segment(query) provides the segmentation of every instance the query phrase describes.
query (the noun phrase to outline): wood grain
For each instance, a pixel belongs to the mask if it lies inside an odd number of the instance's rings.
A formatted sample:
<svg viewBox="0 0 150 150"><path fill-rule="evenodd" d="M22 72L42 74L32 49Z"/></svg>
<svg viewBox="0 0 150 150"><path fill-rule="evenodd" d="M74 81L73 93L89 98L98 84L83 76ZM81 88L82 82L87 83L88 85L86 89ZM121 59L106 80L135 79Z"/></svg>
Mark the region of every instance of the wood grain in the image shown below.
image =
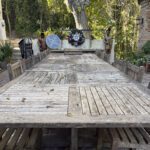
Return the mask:
<svg viewBox="0 0 150 150"><path fill-rule="evenodd" d="M117 126L121 127L128 126L146 126L150 125L150 95L134 82L130 80L127 76L120 72L119 70L100 59L94 54L70 55L58 54L52 53L40 62L27 70L23 74L0 89L0 127L8 126L6 127L13 126L17 127L21 126L40 127L72 127L70 128L79 127L96 127ZM40 59L38 55L34 60L36 63L36 59ZM44 58L46 54L43 54L40 58Z"/></svg>

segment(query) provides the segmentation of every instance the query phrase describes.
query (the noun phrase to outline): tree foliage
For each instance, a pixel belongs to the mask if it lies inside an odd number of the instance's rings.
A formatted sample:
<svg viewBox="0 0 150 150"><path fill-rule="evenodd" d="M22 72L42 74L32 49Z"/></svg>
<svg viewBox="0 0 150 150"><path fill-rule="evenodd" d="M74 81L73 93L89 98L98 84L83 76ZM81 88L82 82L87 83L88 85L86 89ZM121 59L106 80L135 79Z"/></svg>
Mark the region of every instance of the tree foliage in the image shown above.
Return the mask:
<svg viewBox="0 0 150 150"><path fill-rule="evenodd" d="M122 0L124 1L116 0L91 0L91 4L90 5L88 9L87 7L87 12L90 26L93 31L93 36L96 38L103 38L104 32L107 28L111 27L112 28L111 32L111 36L116 40L116 49L118 56L118 57L123 58L131 52L136 50L137 49L138 35L138 29L137 22L136 20L139 15L140 9L137 0Z"/></svg>
<svg viewBox="0 0 150 150"><path fill-rule="evenodd" d="M138 28L136 19L139 15L140 8L139 10L138 0L87 0L86 8L84 4L82 6L81 0L21 0L3 0L4 15L7 25L7 29L10 33L10 26L12 31L14 31L20 36L27 36L43 31L54 32L58 34L62 34L61 30L67 28L71 29L77 27L77 23L81 25L86 24L81 27L84 28L91 28L93 37L97 39L104 38L104 31L110 27L111 27L111 35L116 41L116 49L118 57L123 58L131 52L136 50L138 38Z"/></svg>
<svg viewBox="0 0 150 150"><path fill-rule="evenodd" d="M11 26L11 30L15 32L18 36L22 37L23 36L32 36L36 33L49 30L50 32L54 31L53 32L57 31L61 28L73 28L75 27L74 22L74 20L71 13L68 12L63 0L14 0L2 0L3 4L4 19L6 20L7 30L8 32L8 25L9 25L7 17L8 16L10 20ZM8 11L6 11L6 6L7 4Z"/></svg>
<svg viewBox="0 0 150 150"><path fill-rule="evenodd" d="M86 9L86 6L90 4L90 0L66 0L64 1L69 11L73 14L77 30L78 29L89 29L88 21L85 9ZM86 38L90 38L91 36L90 32L84 32L84 34Z"/></svg>

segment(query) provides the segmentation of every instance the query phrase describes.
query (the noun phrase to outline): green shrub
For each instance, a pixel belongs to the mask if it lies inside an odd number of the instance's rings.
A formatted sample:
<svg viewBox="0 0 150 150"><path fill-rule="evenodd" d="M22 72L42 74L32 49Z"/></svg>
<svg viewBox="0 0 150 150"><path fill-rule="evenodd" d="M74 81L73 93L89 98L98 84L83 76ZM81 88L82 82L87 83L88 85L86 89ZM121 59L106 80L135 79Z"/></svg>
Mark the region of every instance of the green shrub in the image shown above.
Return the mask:
<svg viewBox="0 0 150 150"><path fill-rule="evenodd" d="M6 43L8 42L0 44L0 61L8 61L8 63L11 59L13 52L13 48L10 43Z"/></svg>
<svg viewBox="0 0 150 150"><path fill-rule="evenodd" d="M146 63L148 59L148 58L143 51L141 52L133 53L128 56L126 60L133 64L137 66L144 66Z"/></svg>
<svg viewBox="0 0 150 150"><path fill-rule="evenodd" d="M3 61L4 54L3 53L0 48L0 61Z"/></svg>
<svg viewBox="0 0 150 150"><path fill-rule="evenodd" d="M150 41L148 41L143 45L142 49L145 54L150 54Z"/></svg>

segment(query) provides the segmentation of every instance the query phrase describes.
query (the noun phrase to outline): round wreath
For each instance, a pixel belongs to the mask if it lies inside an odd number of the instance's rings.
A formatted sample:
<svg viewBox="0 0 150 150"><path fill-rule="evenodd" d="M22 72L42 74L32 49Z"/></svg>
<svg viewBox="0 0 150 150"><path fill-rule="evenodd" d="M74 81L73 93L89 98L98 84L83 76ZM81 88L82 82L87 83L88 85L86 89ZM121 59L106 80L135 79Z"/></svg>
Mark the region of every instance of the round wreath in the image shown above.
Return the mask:
<svg viewBox="0 0 150 150"><path fill-rule="evenodd" d="M68 38L68 42L72 45L77 47L78 46L82 45L85 41L85 38L82 31L80 30L72 30Z"/></svg>

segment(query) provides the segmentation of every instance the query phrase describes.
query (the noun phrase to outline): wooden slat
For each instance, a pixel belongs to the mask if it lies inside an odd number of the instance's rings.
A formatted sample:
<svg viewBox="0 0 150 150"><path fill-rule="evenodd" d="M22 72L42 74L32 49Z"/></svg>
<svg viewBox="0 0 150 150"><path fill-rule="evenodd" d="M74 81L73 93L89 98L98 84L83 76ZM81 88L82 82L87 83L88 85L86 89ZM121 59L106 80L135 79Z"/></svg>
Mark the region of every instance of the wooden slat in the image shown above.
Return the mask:
<svg viewBox="0 0 150 150"><path fill-rule="evenodd" d="M138 128L139 131L149 145L150 145L150 134L143 128Z"/></svg>
<svg viewBox="0 0 150 150"><path fill-rule="evenodd" d="M117 89L119 90L123 93L126 98L127 100L128 98L128 100L131 104L131 105L135 106L136 109L142 114L148 114L148 112L141 106L144 105L140 102L139 102L136 100L131 96L129 91L124 89L125 88L120 88L122 89Z"/></svg>
<svg viewBox="0 0 150 150"><path fill-rule="evenodd" d="M125 105L129 108L130 112L128 113L132 112L132 114L140 114L140 112L136 109L134 105L130 105L132 104L130 103L128 98L126 98L126 96L121 93L120 90L116 89L118 88L114 88L112 89L116 92L114 93L117 93L118 97L123 101L124 105Z"/></svg>
<svg viewBox="0 0 150 150"><path fill-rule="evenodd" d="M126 135L123 129L124 128L119 128L117 129L121 137L121 140L126 143L129 143L128 137Z"/></svg>
<svg viewBox="0 0 150 150"><path fill-rule="evenodd" d="M24 128L19 138L17 143L16 144L16 149L23 149L26 143L28 142L29 138L29 134L31 130L32 129L26 129Z"/></svg>
<svg viewBox="0 0 150 150"><path fill-rule="evenodd" d="M76 87L70 87L69 90L69 99L68 114L69 116L76 115L81 115L82 113L81 103L79 93L79 89Z"/></svg>
<svg viewBox="0 0 150 150"><path fill-rule="evenodd" d="M125 115L129 114L133 114L132 113L129 108L125 105L121 99L113 89L113 87L107 87L107 89L111 95L118 105L122 111Z"/></svg>
<svg viewBox="0 0 150 150"><path fill-rule="evenodd" d="M149 95L143 92L143 90L141 90L137 87L130 88L128 87L133 94L134 92L134 95L138 97L142 100L148 105L150 105L150 99Z"/></svg>
<svg viewBox="0 0 150 150"><path fill-rule="evenodd" d="M0 150L3 150L7 144L7 143L9 140L11 136L14 131L14 129L7 129L4 134L4 136L0 142Z"/></svg>
<svg viewBox="0 0 150 150"><path fill-rule="evenodd" d="M99 113L94 99L90 89L91 88L87 87L85 89L88 101L90 109L91 115L94 116L95 116L99 115Z"/></svg>
<svg viewBox="0 0 150 150"><path fill-rule="evenodd" d="M107 115L107 112L98 94L96 89L94 88L96 87L91 87L91 91L95 100L95 102L96 104L100 115Z"/></svg>
<svg viewBox="0 0 150 150"><path fill-rule="evenodd" d="M32 131L28 142L26 146L26 148L30 148L31 149L32 148L33 149L37 147L35 146L40 144L36 142L40 142L41 138L40 140L41 136L40 138L40 129L32 129Z"/></svg>
<svg viewBox="0 0 150 150"><path fill-rule="evenodd" d="M138 141L139 144L146 144L145 139L144 141L143 137L137 129L133 128L131 129L135 137Z"/></svg>
<svg viewBox="0 0 150 150"><path fill-rule="evenodd" d="M96 87L97 90L100 98L106 110L109 115L114 115L115 113L110 104L106 97L102 91L102 89L98 87Z"/></svg>
<svg viewBox="0 0 150 150"><path fill-rule="evenodd" d="M0 128L0 141L2 138L2 136L6 130L6 128Z"/></svg>
<svg viewBox="0 0 150 150"><path fill-rule="evenodd" d="M128 136L128 137L130 141L130 143L137 144L138 144L137 141L134 136L130 129L131 128L124 128L125 131Z"/></svg>
<svg viewBox="0 0 150 150"><path fill-rule="evenodd" d="M85 89L82 87L80 87L80 96L82 105L82 109L83 115L90 115L90 111L88 102L86 92L85 94Z"/></svg>
<svg viewBox="0 0 150 150"><path fill-rule="evenodd" d="M111 128L110 130L109 128L109 131L114 142L115 141L121 141L121 140L118 134L116 129L115 128Z"/></svg>
<svg viewBox="0 0 150 150"><path fill-rule="evenodd" d="M7 146L6 147L7 150L13 150L14 149L17 142L19 138L22 131L22 128L18 129L15 129L14 133L8 142Z"/></svg>
<svg viewBox="0 0 150 150"><path fill-rule="evenodd" d="M123 113L118 105L110 94L104 86L102 89L102 90L107 99L115 112L117 115L123 114Z"/></svg>
<svg viewBox="0 0 150 150"><path fill-rule="evenodd" d="M138 93L139 92L135 90L134 92L133 89L124 87L125 90L129 92L128 93L131 95L129 96L136 100L139 104L138 105L140 104L146 112L150 113L150 107L149 109L150 103L150 101L145 99L143 96L142 98L140 94L140 98Z"/></svg>

